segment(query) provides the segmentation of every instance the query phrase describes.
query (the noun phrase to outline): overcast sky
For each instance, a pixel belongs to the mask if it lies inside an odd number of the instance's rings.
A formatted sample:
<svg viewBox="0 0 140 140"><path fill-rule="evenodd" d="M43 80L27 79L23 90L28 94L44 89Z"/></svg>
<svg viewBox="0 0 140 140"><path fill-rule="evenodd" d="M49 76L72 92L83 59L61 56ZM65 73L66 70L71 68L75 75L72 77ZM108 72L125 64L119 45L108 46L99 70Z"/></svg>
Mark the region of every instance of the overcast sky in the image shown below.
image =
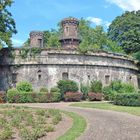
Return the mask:
<svg viewBox="0 0 140 140"><path fill-rule="evenodd" d="M21 46L22 43L26 41L29 36L29 32L33 30L49 30L52 28L57 28L57 23L61 20L66 17L72 16L77 18L81 18L82 17L91 21L93 26L100 25L104 26L105 30L107 28L111 22L115 17L120 15L125 11L140 10L140 0L13 0L15 1L10 10L16 22L16 27L18 31L17 35L13 35L12 41L13 41L14 46Z"/></svg>

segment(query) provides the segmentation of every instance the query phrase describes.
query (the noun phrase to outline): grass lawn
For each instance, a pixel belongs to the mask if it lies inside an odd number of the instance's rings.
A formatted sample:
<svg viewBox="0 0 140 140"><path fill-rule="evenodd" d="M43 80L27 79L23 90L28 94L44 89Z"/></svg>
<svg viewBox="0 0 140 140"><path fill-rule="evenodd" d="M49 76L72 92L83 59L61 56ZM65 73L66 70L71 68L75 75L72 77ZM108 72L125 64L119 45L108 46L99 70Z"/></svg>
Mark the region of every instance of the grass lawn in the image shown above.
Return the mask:
<svg viewBox="0 0 140 140"><path fill-rule="evenodd" d="M135 107L121 106L114 105L110 103L93 103L95 102L84 103L80 102L82 103L75 103L70 105L73 106L78 107L93 108L102 109L106 110L110 110L122 112L126 112L134 115L140 116L140 107Z"/></svg>
<svg viewBox="0 0 140 140"><path fill-rule="evenodd" d="M0 105L0 140L14 139L31 140L37 140L38 138L45 137L49 132L54 131L55 125L59 123L60 120L61 122L62 117L60 112L59 110L49 109L37 109L33 108L23 107L8 105Z"/></svg>
<svg viewBox="0 0 140 140"><path fill-rule="evenodd" d="M73 119L73 126L62 136L57 139L58 140L74 140L83 133L86 128L87 124L86 125L86 120L82 117L76 114L77 113L69 112L64 112L66 111L62 112L69 116Z"/></svg>

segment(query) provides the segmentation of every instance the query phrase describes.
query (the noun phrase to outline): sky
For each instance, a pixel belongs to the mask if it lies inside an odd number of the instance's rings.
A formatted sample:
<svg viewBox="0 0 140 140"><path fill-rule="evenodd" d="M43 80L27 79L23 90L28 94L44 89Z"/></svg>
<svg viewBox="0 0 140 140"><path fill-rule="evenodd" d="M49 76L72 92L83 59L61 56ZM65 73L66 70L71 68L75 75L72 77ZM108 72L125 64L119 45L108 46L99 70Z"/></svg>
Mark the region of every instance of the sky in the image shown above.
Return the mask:
<svg viewBox="0 0 140 140"><path fill-rule="evenodd" d="M92 25L92 26L101 25L103 26L106 31L110 23L116 18L114 17L119 16L126 11L140 10L140 0L14 0L14 2L10 8L10 12L11 12L16 23L16 27L18 32L15 36L14 34L12 38L13 45L17 47L22 45L29 37L29 33L34 30L39 31L49 30L53 29L57 29L57 23L61 21L62 19L70 16L75 17L80 19L82 17L86 19L91 21Z"/></svg>

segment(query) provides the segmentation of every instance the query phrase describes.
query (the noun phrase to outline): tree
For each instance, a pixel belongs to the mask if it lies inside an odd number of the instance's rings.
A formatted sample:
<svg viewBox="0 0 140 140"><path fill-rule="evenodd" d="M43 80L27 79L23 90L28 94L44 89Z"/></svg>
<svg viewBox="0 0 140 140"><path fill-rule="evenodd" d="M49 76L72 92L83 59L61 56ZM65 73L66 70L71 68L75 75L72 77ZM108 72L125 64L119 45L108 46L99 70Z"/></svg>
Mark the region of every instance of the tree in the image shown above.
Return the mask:
<svg viewBox="0 0 140 140"><path fill-rule="evenodd" d="M86 20L82 18L79 21L79 32L82 39L82 42L79 47L80 50L86 52L84 51L93 50L104 49L102 48L106 45L107 41L107 35L104 31L102 26L96 26L95 28L91 27L91 25L90 21Z"/></svg>
<svg viewBox="0 0 140 140"><path fill-rule="evenodd" d="M108 37L113 41L116 41L123 49L127 54L130 54L135 53L140 50L140 11L134 11L130 12L126 12L120 16L116 17L115 19L109 27L108 33Z"/></svg>
<svg viewBox="0 0 140 140"><path fill-rule="evenodd" d="M12 5L13 1L11 0L0 0L0 45L1 47L5 45L5 44L10 47L12 46L12 44L11 40L12 34L17 32L16 30L14 18L13 20L12 15L7 9L7 7L10 7Z"/></svg>

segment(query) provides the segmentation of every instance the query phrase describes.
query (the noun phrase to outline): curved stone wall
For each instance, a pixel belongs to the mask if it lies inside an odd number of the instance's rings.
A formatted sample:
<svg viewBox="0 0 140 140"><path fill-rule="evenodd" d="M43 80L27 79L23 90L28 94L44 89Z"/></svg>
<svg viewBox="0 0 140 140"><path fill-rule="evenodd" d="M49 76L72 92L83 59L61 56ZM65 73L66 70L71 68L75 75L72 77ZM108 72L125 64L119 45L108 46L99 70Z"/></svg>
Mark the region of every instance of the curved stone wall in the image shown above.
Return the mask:
<svg viewBox="0 0 140 140"><path fill-rule="evenodd" d="M84 55L80 54L76 51L72 50L43 50L40 55L39 55L34 58L29 56L25 59L22 59L19 54L20 49L16 49L15 52L16 55L15 59L11 60L11 58L5 57L0 61L1 63L0 71L4 71L0 76L0 85L4 85L1 88L7 89L9 85L10 86L15 86L15 83L20 81L27 80L31 82L33 84L34 88L38 89L41 87L46 86L50 88L56 85L57 82L61 79L65 79L67 78L75 81L79 83L83 83L88 84L93 80L101 80L103 84L103 85L107 85L113 80L121 80L124 82L128 82L132 83L136 87L138 87L138 78L139 70L135 62L131 59L125 56L117 54L107 53L108 52L89 53Z"/></svg>

